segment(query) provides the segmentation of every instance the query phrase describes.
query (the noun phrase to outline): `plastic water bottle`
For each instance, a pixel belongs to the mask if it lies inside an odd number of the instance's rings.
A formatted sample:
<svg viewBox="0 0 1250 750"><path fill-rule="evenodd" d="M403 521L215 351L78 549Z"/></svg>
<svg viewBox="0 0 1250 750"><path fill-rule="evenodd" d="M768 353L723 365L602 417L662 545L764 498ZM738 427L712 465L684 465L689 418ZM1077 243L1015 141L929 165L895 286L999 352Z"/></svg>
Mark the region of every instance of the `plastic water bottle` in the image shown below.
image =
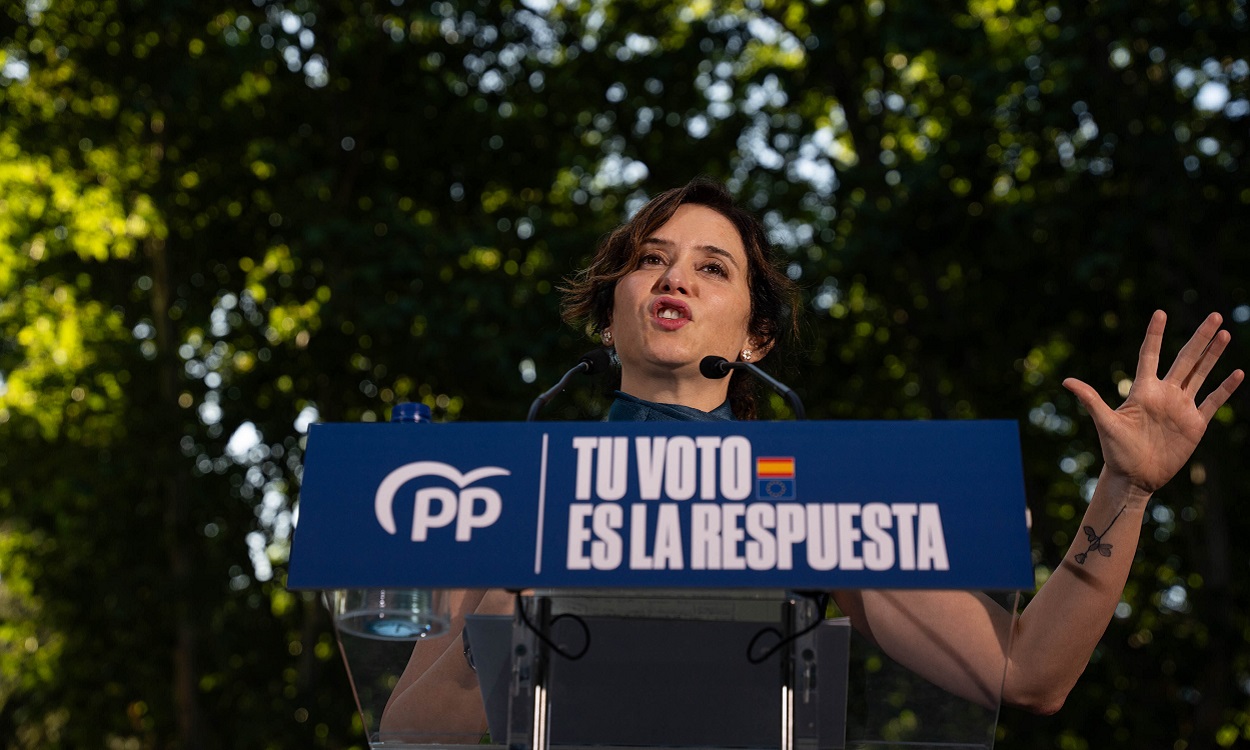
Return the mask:
<svg viewBox="0 0 1250 750"><path fill-rule="evenodd" d="M430 407L426 404L418 402L404 402L393 407L390 421L394 423L419 423L428 424L432 423L432 413Z"/></svg>
<svg viewBox="0 0 1250 750"><path fill-rule="evenodd" d="M339 629L348 634L371 639L411 641L444 634L450 626L450 607L444 590L386 588L382 589L350 589L332 591L328 602ZM392 410L391 423L432 424L431 408L423 403L406 402L396 405Z"/></svg>

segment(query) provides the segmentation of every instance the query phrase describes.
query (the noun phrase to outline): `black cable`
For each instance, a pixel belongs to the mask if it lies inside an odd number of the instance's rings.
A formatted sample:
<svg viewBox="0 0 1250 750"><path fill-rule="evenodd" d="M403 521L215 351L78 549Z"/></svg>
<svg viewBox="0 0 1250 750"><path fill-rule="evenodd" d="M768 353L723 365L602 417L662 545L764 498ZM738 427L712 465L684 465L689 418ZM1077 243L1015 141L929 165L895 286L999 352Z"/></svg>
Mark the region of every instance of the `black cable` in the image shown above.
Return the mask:
<svg viewBox="0 0 1250 750"><path fill-rule="evenodd" d="M581 650L574 654L566 651L535 626L526 616L520 593L516 593L516 610L522 621L536 637L550 648L555 653L569 660L578 660L586 654L590 646L591 638L589 627L581 617L575 614L567 613L554 617L550 622L551 628L562 619L567 618L575 622L581 627L585 640Z"/></svg>
<svg viewBox="0 0 1250 750"><path fill-rule="evenodd" d="M829 599L829 595L825 593L814 594L800 593L804 597L815 601L818 611L817 615L813 622L803 629L787 637L783 635L777 628L770 626L764 628L755 634L747 645L746 656L750 664L759 664L766 660L785 646L810 632L816 628L824 621ZM760 638L770 633L776 635L779 639L778 643L757 657L752 655L754 649Z"/></svg>

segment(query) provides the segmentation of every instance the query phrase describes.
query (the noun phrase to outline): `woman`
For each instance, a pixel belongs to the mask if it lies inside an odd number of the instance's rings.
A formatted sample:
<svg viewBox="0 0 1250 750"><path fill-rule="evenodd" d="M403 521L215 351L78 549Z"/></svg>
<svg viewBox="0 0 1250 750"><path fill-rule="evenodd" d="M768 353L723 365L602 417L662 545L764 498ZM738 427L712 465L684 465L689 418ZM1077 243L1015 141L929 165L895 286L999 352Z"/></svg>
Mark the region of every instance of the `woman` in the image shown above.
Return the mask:
<svg viewBox="0 0 1250 750"><path fill-rule="evenodd" d="M1150 320L1131 393L1119 408L1112 411L1089 385L1071 378L1063 382L1093 417L1106 463L1081 525L1105 530L1100 542L1109 545L1113 555L1086 557L1088 546L1081 537L1017 619L989 599L974 593L945 591L842 591L833 597L857 629L902 664L949 691L988 705L1002 701L1041 713L1053 713L1062 705L1110 620L1127 579L1148 499L1186 463L1214 414L1245 378L1237 369L1198 405L1195 396L1231 338L1216 313L1207 317L1161 380L1157 375L1165 316L1160 310ZM790 280L773 265L763 229L755 218L737 208L721 185L699 180L657 196L602 244L590 267L569 284L565 318L586 323L616 354L621 366L621 389L609 419L750 419L756 415L752 385L736 373L727 380L708 380L698 370L704 356L758 362L795 332L796 293ZM496 593L460 592L457 620L469 611L508 611L510 604ZM448 672L443 677L472 679L458 652L447 651L424 659ZM415 655L400 688L425 672ZM468 715L480 708L464 703L466 725L481 718Z"/></svg>
<svg viewBox="0 0 1250 750"><path fill-rule="evenodd" d="M1100 542L1111 545L1112 556L1087 558L1088 544L1078 536L1066 557L1014 623L1009 613L985 597L961 591L856 591L835 593L835 601L861 633L876 641L893 658L945 689L981 702L996 702L1002 678L1002 701L1041 713L1056 712L1074 685L1111 618L1128 575L1147 502L1188 460L1212 417L1245 377L1237 369L1199 405L1194 398L1230 339L1216 313L1205 319L1162 380L1157 375L1165 316L1160 310L1152 317L1141 349L1135 382L1126 401L1113 412L1090 386L1074 378L1063 381L1094 419L1106 463L1081 525L1106 530ZM621 360L623 392L634 399L710 411L727 401L740 419L755 415L749 387L737 374L727 383L702 377L697 364L707 354L752 361L762 359L795 324L782 322L795 301L791 285L769 262L762 228L753 218L736 208L721 186L697 181L654 198L631 222L614 233L570 290L569 315L589 321ZM935 622L946 626L941 633L930 629Z"/></svg>
<svg viewBox="0 0 1250 750"><path fill-rule="evenodd" d="M621 393L655 403L682 405L709 412L727 401L737 419L755 418L755 403L752 382L736 375L726 380L708 380L698 372L702 357L715 354L730 360L759 361L782 339L797 335L797 320L789 314L799 304L793 282L773 265L764 229L755 218L735 205L723 186L698 179L683 188L662 193L644 206L632 220L613 232L601 246L591 264L567 289L565 318L571 322L586 321L616 353L621 365Z"/></svg>

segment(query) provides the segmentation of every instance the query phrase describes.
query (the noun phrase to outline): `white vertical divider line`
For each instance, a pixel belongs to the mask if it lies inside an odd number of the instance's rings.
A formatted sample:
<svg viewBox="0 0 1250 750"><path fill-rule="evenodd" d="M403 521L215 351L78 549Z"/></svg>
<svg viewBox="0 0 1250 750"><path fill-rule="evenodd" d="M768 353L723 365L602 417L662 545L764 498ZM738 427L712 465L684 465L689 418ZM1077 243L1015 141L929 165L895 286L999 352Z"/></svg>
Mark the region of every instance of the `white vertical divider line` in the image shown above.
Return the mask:
<svg viewBox="0 0 1250 750"><path fill-rule="evenodd" d="M548 446L548 434L544 433L542 439L542 444L540 464L540 476L538 506L536 543L535 564L534 571L536 575L541 573L544 522L545 502L545 497L547 474Z"/></svg>

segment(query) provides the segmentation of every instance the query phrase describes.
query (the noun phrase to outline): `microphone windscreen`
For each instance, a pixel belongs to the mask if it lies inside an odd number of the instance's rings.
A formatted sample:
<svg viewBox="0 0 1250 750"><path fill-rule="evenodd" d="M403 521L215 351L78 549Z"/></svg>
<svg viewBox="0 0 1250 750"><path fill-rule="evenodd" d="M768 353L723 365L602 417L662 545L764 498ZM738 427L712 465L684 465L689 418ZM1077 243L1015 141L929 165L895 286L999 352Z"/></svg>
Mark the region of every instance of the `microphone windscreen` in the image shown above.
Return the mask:
<svg viewBox="0 0 1250 750"><path fill-rule="evenodd" d="M597 375L609 369L611 365L611 357L607 348L600 347L588 352L581 357L579 361L587 364L586 375Z"/></svg>
<svg viewBox="0 0 1250 750"><path fill-rule="evenodd" d="M699 368L701 373L705 378L712 379L721 379L728 375L730 369L727 365L729 361L723 357L715 355L710 355L705 357L701 360Z"/></svg>

